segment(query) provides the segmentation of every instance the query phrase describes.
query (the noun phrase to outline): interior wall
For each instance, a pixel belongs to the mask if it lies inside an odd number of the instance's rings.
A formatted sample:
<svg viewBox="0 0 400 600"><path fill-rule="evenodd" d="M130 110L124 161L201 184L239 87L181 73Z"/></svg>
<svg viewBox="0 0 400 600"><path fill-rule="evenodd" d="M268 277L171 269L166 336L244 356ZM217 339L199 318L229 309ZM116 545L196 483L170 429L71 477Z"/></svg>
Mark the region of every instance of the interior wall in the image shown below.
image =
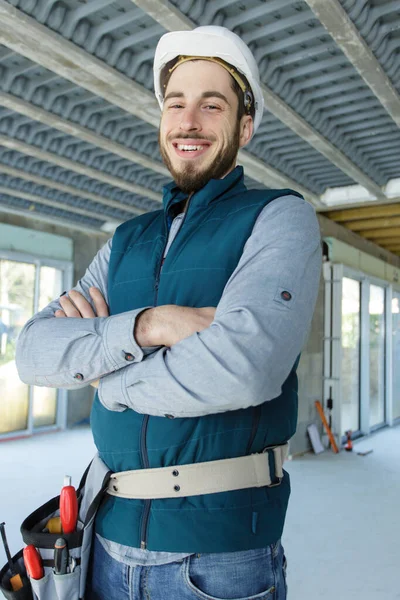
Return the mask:
<svg viewBox="0 0 400 600"><path fill-rule="evenodd" d="M307 432L307 426L315 422L322 435L323 428L318 414L315 407L315 400L323 400L323 348L324 326L324 281L321 273L319 292L309 337L302 353L298 370L299 388L299 403L298 424L296 434L292 439L290 451L292 455L300 454L308 451L311 447ZM318 218L322 237L334 237L368 254L374 258L378 258L396 267L400 267L400 258L325 217L319 214Z"/></svg>
<svg viewBox="0 0 400 600"><path fill-rule="evenodd" d="M320 421L315 406L315 400L322 400L323 390L323 347L324 325L324 281L322 276L321 276L318 296L308 340L302 352L299 366L297 371L299 387L298 421L296 435L290 440L290 454L294 455L303 453L310 448L310 444L307 431L308 424L315 423L320 430Z"/></svg>

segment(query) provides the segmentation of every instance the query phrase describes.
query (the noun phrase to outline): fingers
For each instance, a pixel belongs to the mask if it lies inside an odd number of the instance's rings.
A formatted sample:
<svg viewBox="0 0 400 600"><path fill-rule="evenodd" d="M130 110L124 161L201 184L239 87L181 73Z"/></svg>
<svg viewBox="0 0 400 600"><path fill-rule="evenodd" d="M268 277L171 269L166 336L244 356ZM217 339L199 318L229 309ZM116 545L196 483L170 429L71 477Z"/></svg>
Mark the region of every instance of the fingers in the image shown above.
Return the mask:
<svg viewBox="0 0 400 600"><path fill-rule="evenodd" d="M64 312L66 317L71 317L80 318L81 314L67 296L65 295L60 297L59 301L63 311Z"/></svg>
<svg viewBox="0 0 400 600"><path fill-rule="evenodd" d="M94 304L97 316L100 317L108 317L109 315L108 307L100 290L94 287L89 288L89 292Z"/></svg>
<svg viewBox="0 0 400 600"><path fill-rule="evenodd" d="M86 318L93 318L96 316L91 305L85 297L80 293L75 290L71 290L68 295L71 302L75 307L79 313L78 317L79 316Z"/></svg>
<svg viewBox="0 0 400 600"><path fill-rule="evenodd" d="M109 315L108 307L101 292L96 287L92 287L88 290L93 301L95 312L93 309L89 301L80 293L75 290L71 290L67 295L62 295L59 300L62 310L56 311L55 316L60 317L88 318L101 317L108 317Z"/></svg>

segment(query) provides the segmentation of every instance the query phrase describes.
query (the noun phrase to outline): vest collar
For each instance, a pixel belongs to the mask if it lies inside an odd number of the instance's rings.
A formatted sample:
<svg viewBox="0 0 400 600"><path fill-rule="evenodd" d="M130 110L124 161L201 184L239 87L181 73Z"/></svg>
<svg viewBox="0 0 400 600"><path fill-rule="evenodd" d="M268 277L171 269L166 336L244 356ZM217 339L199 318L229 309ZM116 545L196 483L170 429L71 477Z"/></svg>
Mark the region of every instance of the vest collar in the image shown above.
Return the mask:
<svg viewBox="0 0 400 600"><path fill-rule="evenodd" d="M241 189L245 191L243 167L238 165L235 169L222 179L212 179L201 189L191 196L190 205L198 207L208 205L222 195L224 195L230 190L235 188L235 193ZM173 180L172 182L163 187L163 203L165 212L167 212L171 206L187 198L187 194L183 193Z"/></svg>

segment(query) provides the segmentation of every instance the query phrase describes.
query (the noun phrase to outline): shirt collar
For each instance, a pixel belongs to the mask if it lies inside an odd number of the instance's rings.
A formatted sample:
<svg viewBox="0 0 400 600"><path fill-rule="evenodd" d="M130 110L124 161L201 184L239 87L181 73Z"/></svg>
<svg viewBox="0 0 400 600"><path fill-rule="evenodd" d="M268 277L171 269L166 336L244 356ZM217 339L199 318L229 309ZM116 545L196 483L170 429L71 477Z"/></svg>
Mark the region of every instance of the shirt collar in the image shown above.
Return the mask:
<svg viewBox="0 0 400 600"><path fill-rule="evenodd" d="M239 165L222 179L212 179L201 189L192 195L190 202L191 206L205 206L216 200L220 196L227 193L230 189L235 188L236 193L241 186L245 191L243 167ZM167 212L172 205L186 199L187 195L173 181L163 187L163 200L164 210Z"/></svg>

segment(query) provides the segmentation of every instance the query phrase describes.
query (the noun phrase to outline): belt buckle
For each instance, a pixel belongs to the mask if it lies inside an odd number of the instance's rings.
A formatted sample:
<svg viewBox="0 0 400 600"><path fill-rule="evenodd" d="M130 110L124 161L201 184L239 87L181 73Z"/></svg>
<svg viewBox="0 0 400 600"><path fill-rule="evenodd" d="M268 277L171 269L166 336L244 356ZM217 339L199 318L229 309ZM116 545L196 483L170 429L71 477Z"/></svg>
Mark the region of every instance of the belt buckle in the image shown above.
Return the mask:
<svg viewBox="0 0 400 600"><path fill-rule="evenodd" d="M272 484L266 486L266 487L271 488L277 487L281 485L283 478L278 478L277 477L278 481L274 483L270 483Z"/></svg>
<svg viewBox="0 0 400 600"><path fill-rule="evenodd" d="M283 478L284 477L276 477L275 474L274 475L278 481L274 483L272 483L264 487L271 488L278 487L281 485ZM278 445L273 445L263 448L262 453L266 453L270 450L272 450L281 445L284 445L282 444L276 444ZM274 458L274 467L275 465L275 456Z"/></svg>

